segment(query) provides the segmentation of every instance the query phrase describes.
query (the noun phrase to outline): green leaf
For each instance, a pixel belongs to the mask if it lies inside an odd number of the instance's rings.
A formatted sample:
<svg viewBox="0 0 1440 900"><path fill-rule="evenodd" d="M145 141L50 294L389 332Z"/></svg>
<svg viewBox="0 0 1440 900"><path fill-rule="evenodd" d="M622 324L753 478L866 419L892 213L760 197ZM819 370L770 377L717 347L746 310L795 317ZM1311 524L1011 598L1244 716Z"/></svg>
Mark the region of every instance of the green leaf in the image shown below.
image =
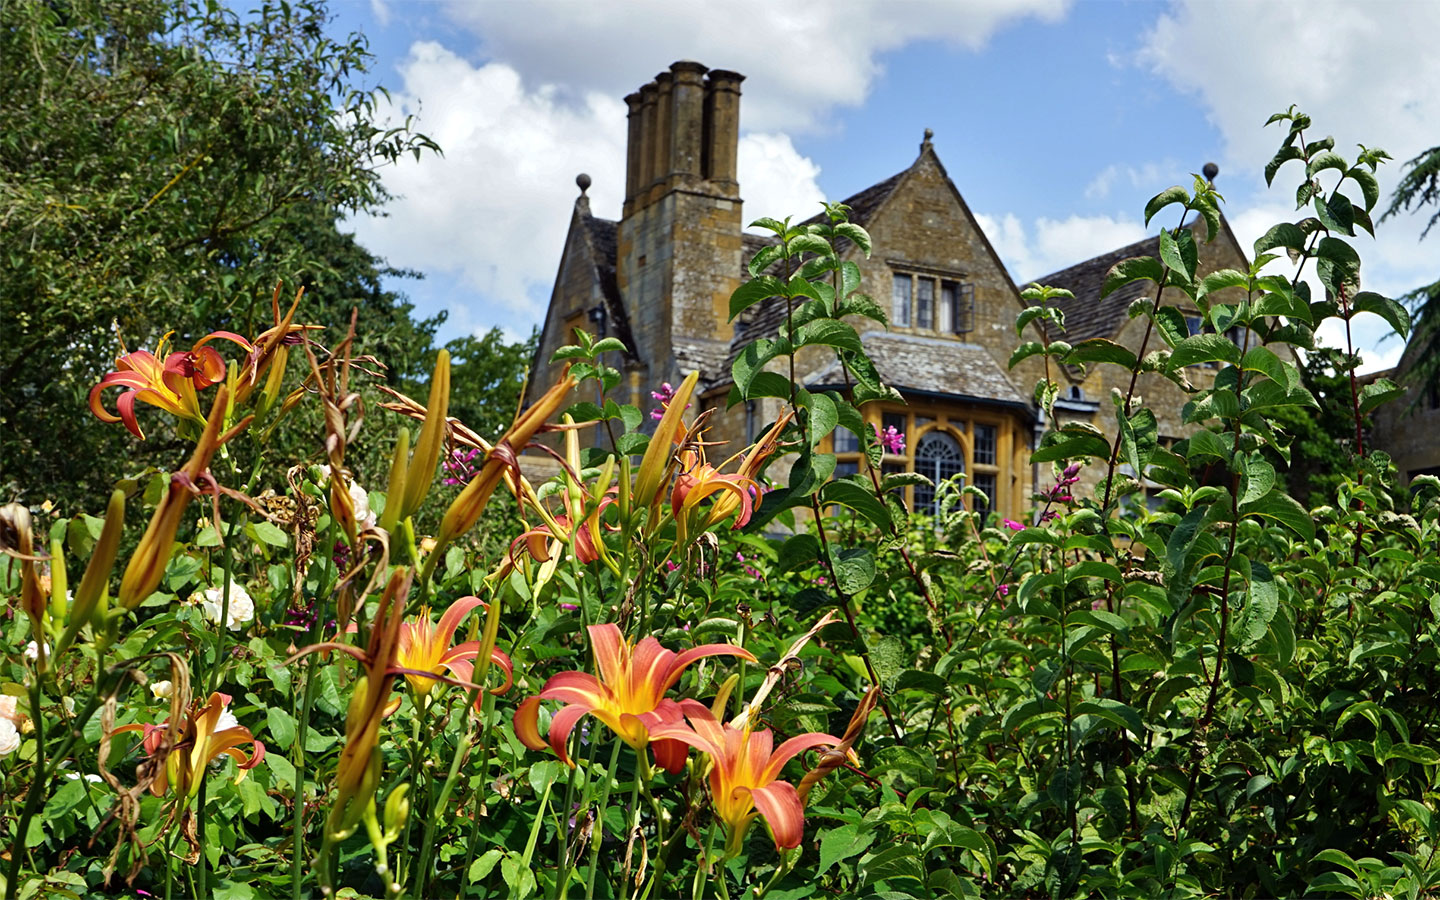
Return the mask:
<svg viewBox="0 0 1440 900"><path fill-rule="evenodd" d="M1132 416L1127 416L1122 408L1117 405L1117 415L1120 433L1121 456L1131 467L1133 476L1143 478L1151 457L1158 446L1158 422L1153 412L1147 408L1140 409Z"/></svg>
<svg viewBox="0 0 1440 900"><path fill-rule="evenodd" d="M1239 348L1226 336L1218 334L1195 334L1180 342L1173 351L1168 364L1170 370L1207 362L1222 362L1238 364L1241 358Z"/></svg>
<svg viewBox="0 0 1440 900"><path fill-rule="evenodd" d="M1260 499L1241 505L1241 514L1257 516L1273 520L1286 527L1307 541L1312 540L1315 535L1315 523L1309 513L1296 501L1277 488Z"/></svg>
<svg viewBox="0 0 1440 900"><path fill-rule="evenodd" d="M1366 312L1381 316L1403 339L1409 336L1412 322L1409 313L1404 306L1395 300L1370 291L1362 291L1354 296L1351 302L1352 309L1357 312Z"/></svg>
<svg viewBox="0 0 1440 900"><path fill-rule="evenodd" d="M1022 343L1012 354L1008 363L1008 367L1012 369L1020 362L1029 357L1045 353L1045 347L1039 342L1031 341Z"/></svg>
<svg viewBox="0 0 1440 900"><path fill-rule="evenodd" d="M796 348L811 345L823 345L856 352L863 351L859 337L854 328L846 323L832 319L822 319L805 324L795 331L794 338Z"/></svg>
<svg viewBox="0 0 1440 900"><path fill-rule="evenodd" d="M289 536L281 529L269 521L260 520L251 523L250 529L257 540L272 546L281 547L287 546L289 542Z"/></svg>
<svg viewBox="0 0 1440 900"><path fill-rule="evenodd" d="M876 835L873 826L856 823L850 823L826 831L820 838L820 863L815 873L816 879L837 862L859 855L872 845Z"/></svg>
<svg viewBox="0 0 1440 900"><path fill-rule="evenodd" d="M1093 698L1077 705L1074 710L1076 714L1089 714L1102 718L1143 738L1146 732L1142 716L1136 709L1113 698Z"/></svg>
<svg viewBox="0 0 1440 900"><path fill-rule="evenodd" d="M1274 176L1285 162L1304 158L1301 149L1293 144L1287 144L1281 148L1272 159L1266 165L1264 170L1267 186L1272 185Z"/></svg>
<svg viewBox="0 0 1440 900"><path fill-rule="evenodd" d="M1433 765L1440 764L1440 753L1429 747L1407 743L1400 743L1392 746L1389 753L1389 759L1402 759L1422 765Z"/></svg>
<svg viewBox="0 0 1440 900"><path fill-rule="evenodd" d="M761 248L751 259L747 267L752 277L758 277L783 256L783 248L777 244L772 244Z"/></svg>
<svg viewBox="0 0 1440 900"><path fill-rule="evenodd" d="M1052 432L1046 434L1042 440L1041 445L1031 456L1031 463L1050 462L1063 459L1078 459L1089 457L1108 459L1111 451L1110 446L1103 437L1092 434L1069 432Z"/></svg>
<svg viewBox="0 0 1440 900"><path fill-rule="evenodd" d="M782 546L778 555L777 572L785 572L820 559L821 547L817 538L810 534L797 534L787 539Z"/></svg>
<svg viewBox="0 0 1440 900"><path fill-rule="evenodd" d="M1359 406L1361 414L1366 414L1384 404L1400 397L1406 393L1405 389L1384 378L1378 378L1373 381L1364 385L1361 389Z"/></svg>
<svg viewBox="0 0 1440 900"><path fill-rule="evenodd" d="M1378 181L1373 173L1367 169L1357 166L1346 171L1346 176L1356 182L1361 189L1364 201L1364 209L1368 212L1373 209L1380 197L1380 192Z"/></svg>
<svg viewBox="0 0 1440 900"><path fill-rule="evenodd" d="M1272 490L1276 481L1276 474L1274 468L1262 454L1257 451L1240 457L1240 465L1242 480L1240 503L1244 504L1266 495Z"/></svg>
<svg viewBox="0 0 1440 900"><path fill-rule="evenodd" d="M1173 235L1168 231L1161 231L1159 238L1159 253L1161 261L1173 271L1183 276L1186 284L1194 281L1198 264L1198 249L1195 243L1193 233L1187 228L1181 227Z"/></svg>
<svg viewBox="0 0 1440 900"><path fill-rule="evenodd" d="M1317 196L1313 202L1317 217L1328 231L1336 232L1353 237L1355 219L1353 203L1337 190L1326 199Z"/></svg>
<svg viewBox="0 0 1440 900"><path fill-rule="evenodd" d="M1189 193L1182 187L1177 185L1168 188L1155 196L1146 204L1144 219L1147 226L1152 218L1165 207L1175 203L1188 204L1190 197Z"/></svg>
<svg viewBox="0 0 1440 900"><path fill-rule="evenodd" d="M1283 363L1274 352L1265 347L1257 346L1247 351L1239 363L1241 370L1260 372L1274 381L1287 386L1290 381L1288 372Z"/></svg>
<svg viewBox="0 0 1440 900"><path fill-rule="evenodd" d="M1153 321L1162 338L1168 346L1173 348L1185 340L1189 335L1189 328L1184 315L1178 308L1167 306L1162 306L1154 312Z"/></svg>
<svg viewBox="0 0 1440 900"><path fill-rule="evenodd" d="M888 327L888 313L868 295L856 293L849 296L839 304L837 315L843 316L850 315L858 315L874 320Z"/></svg>
<svg viewBox="0 0 1440 900"><path fill-rule="evenodd" d="M1297 252L1303 252L1305 244L1306 233L1293 223L1281 223L1274 226L1254 243L1255 254L1258 256L1276 248L1283 248Z"/></svg>
<svg viewBox="0 0 1440 900"><path fill-rule="evenodd" d="M751 384L769 362L778 356L787 355L790 351L789 342L782 338L761 338L746 346L732 364L732 376L742 395L749 399ZM786 395L788 397L788 381Z"/></svg>
<svg viewBox="0 0 1440 900"><path fill-rule="evenodd" d="M865 485L849 480L839 480L827 483L820 493L822 503L843 505L857 512L885 531L889 531L893 524L888 511L885 506L875 495L871 486Z"/></svg>
<svg viewBox="0 0 1440 900"><path fill-rule="evenodd" d="M1159 260L1153 257L1135 257L1118 262L1108 271L1101 289L1101 299L1103 299L1123 285L1140 280L1150 280L1158 285L1164 277L1163 268Z"/></svg>
<svg viewBox="0 0 1440 900"><path fill-rule="evenodd" d="M1345 173L1349 165L1345 159L1332 151L1327 150L1313 155L1307 166L1307 178L1313 179L1317 173L1326 169L1335 169Z"/></svg>
<svg viewBox="0 0 1440 900"><path fill-rule="evenodd" d="M754 305L771 297L783 296L785 292L785 284L777 276L761 275L737 288L731 296L729 303L729 313L732 320L743 311Z"/></svg>
<svg viewBox="0 0 1440 900"><path fill-rule="evenodd" d="M1137 364L1136 356L1127 348L1111 340L1103 338L1096 338L1083 341L1073 346L1069 353L1061 361L1067 365L1091 362L1113 363L1132 370Z"/></svg>
<svg viewBox="0 0 1440 900"><path fill-rule="evenodd" d="M1270 569L1262 563L1251 560L1251 574L1245 604L1238 615L1235 627L1241 638L1241 648L1247 648L1264 638L1279 608L1279 593Z"/></svg>
<svg viewBox="0 0 1440 900"><path fill-rule="evenodd" d="M787 248L791 257L797 257L804 253L810 253L825 257L834 257L834 252L828 240L818 235L805 233L794 236L787 241Z"/></svg>
<svg viewBox="0 0 1440 900"><path fill-rule="evenodd" d="M1332 296L1338 296L1342 291L1347 294L1352 294L1352 288L1359 286L1359 277L1360 259L1355 250L1347 242L1328 236L1320 240L1315 251L1317 259L1317 271L1322 282Z"/></svg>
<svg viewBox="0 0 1440 900"><path fill-rule="evenodd" d="M270 706L267 710L268 739L283 749L288 749L293 743L297 730L297 726L293 717L287 712L275 706Z"/></svg>
<svg viewBox="0 0 1440 900"><path fill-rule="evenodd" d="M864 228L857 224L849 222L843 222L835 226L835 232L837 236L846 238L853 242L867 258L871 253L872 247L870 235Z"/></svg>
<svg viewBox="0 0 1440 900"><path fill-rule="evenodd" d="M847 595L853 596L869 588L875 579L876 571L873 550L863 547L843 549L830 560L836 577L838 588Z"/></svg>

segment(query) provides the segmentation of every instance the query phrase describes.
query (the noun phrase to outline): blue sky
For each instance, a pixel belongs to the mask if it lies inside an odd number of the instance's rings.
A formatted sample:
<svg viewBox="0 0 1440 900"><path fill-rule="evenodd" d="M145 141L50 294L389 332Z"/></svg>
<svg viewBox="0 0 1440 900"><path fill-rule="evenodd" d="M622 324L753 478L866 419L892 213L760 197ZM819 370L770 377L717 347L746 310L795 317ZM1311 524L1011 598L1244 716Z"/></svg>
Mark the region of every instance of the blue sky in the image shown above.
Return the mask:
<svg viewBox="0 0 1440 900"><path fill-rule="evenodd" d="M1398 159L1381 178L1385 189L1399 176L1399 162L1440 141L1440 58L1431 45L1440 28L1440 3L1271 0L1267 3L1016 0L790 3L641 0L584 4L562 0L475 3L356 0L334 4L336 31L363 31L377 57L372 77L392 92L394 118L415 114L417 127L438 140L446 155L402 163L384 174L397 196L386 217L351 222L363 243L395 265L425 272L426 280L399 284L425 313L449 309L446 336L498 326L523 335L543 314L581 170L593 176L592 205L597 216L618 217L625 124L623 97L680 57L745 73L740 177L747 217L813 213L820 198L841 199L910 165L927 126L947 169L1017 280L1028 280L1145 236L1140 214L1146 198L1214 160L1232 224L1245 244L1293 210L1293 172L1281 190L1266 192L1260 172L1281 135L1260 127L1268 113L1298 102L1346 153L1358 142L1385 147ZM1408 217L1382 225L1377 240L1359 239L1367 288L1395 295L1437 277L1440 237L1419 244L1420 218ZM1400 341L1381 342L1379 320L1360 323L1369 369L1392 363Z"/></svg>

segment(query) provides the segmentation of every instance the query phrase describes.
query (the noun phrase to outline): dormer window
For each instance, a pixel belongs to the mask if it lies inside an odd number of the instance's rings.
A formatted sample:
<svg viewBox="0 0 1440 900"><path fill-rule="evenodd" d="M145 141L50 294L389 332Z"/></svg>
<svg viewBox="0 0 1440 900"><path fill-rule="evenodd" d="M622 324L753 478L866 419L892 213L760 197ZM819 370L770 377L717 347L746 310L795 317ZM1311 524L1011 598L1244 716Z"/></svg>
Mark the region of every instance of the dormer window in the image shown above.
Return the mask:
<svg viewBox="0 0 1440 900"><path fill-rule="evenodd" d="M895 270L892 282L892 308L890 322L892 326L949 335L968 333L974 329L974 285L941 275Z"/></svg>

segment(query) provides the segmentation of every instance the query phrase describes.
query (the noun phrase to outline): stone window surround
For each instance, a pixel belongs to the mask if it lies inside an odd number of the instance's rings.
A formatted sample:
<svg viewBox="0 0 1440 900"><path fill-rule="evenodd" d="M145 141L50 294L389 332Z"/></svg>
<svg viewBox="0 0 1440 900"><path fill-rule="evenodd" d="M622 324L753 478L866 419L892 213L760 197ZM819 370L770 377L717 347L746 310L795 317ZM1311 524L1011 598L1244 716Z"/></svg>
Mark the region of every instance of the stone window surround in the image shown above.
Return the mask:
<svg viewBox="0 0 1440 900"><path fill-rule="evenodd" d="M884 262L891 268L892 278L890 327L895 331L912 333L930 333L956 336L970 333L976 330L975 285L967 279L967 272L888 257ZM921 289L922 279L933 286L930 291L929 323L922 324ZM952 288L955 292L948 301L955 305L950 314L950 328L941 328L941 308L947 302L946 288ZM903 315L896 315L898 300L896 285L905 283L902 279L908 280L909 288Z"/></svg>

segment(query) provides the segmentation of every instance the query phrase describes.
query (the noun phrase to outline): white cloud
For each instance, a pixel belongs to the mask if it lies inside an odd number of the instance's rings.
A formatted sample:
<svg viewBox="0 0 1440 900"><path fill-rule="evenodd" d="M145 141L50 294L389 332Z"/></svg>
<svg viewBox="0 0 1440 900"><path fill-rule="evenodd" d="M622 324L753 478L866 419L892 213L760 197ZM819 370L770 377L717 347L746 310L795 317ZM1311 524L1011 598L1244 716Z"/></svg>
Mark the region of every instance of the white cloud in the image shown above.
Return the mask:
<svg viewBox="0 0 1440 900"><path fill-rule="evenodd" d="M477 67L436 42L418 42L400 68L404 87L392 93L392 106L380 112L394 120L414 113L417 127L443 147L444 156L426 156L420 164L404 163L385 171L385 185L398 197L387 205L388 216L351 222L362 243L398 266L457 280L457 293L485 298L486 307L451 308L452 326L482 333L491 322L537 320L543 315L576 195L575 176L582 171L593 177L589 195L593 215L616 219L623 199L626 106L617 98L595 91L574 99L554 84L529 85L512 66L494 62ZM737 163L747 214L813 216L823 195L816 182L820 167L797 151L786 134L754 133L741 137Z"/></svg>
<svg viewBox="0 0 1440 900"><path fill-rule="evenodd" d="M638 88L675 59L695 59L710 66L736 70L747 76L742 114L745 126L759 131L800 130L816 126L835 105L859 105L882 68L878 55L916 40L935 40L977 50L1000 28L1031 16L1050 23L1061 19L1069 0L915 0L900 7L883 0L853 0L843 3L809 0L780 4L759 0L730 0L724 4L694 0L629 0L624 4L572 2L568 0L532 0L526 3L452 2L446 7L451 19L476 34L485 57L504 61L532 80L594 90L619 97Z"/></svg>
<svg viewBox="0 0 1440 900"><path fill-rule="evenodd" d="M975 216L1018 284L1023 284L1087 259L1119 248L1144 238L1147 230L1138 222L1104 215L1090 216L1075 215L1062 220L1041 217L1029 229L1013 214L1007 213L999 218L981 213Z"/></svg>
<svg viewBox="0 0 1440 900"><path fill-rule="evenodd" d="M391 20L391 11L386 0L370 0L370 5L371 13L382 28L388 26Z"/></svg>
<svg viewBox="0 0 1440 900"><path fill-rule="evenodd" d="M1111 164L1095 176L1087 185L1084 191L1085 199L1102 200L1107 198L1121 176L1132 188L1157 190L1178 181L1184 181L1185 167L1170 158L1160 162L1149 162L1139 166Z"/></svg>
<svg viewBox="0 0 1440 900"><path fill-rule="evenodd" d="M1440 32L1440 3L1356 3L1339 0L1278 0L1245 6L1242 20L1233 4L1181 0L1160 17L1145 38L1139 60L1179 88L1197 94L1224 140L1228 156L1221 169L1229 172L1232 223L1245 246L1278 220L1294 221L1299 215L1287 201L1302 174L1295 162L1280 170L1273 192L1266 194L1260 172L1279 146L1283 134L1277 127L1261 128L1269 114L1295 104L1314 120L1308 141L1333 133L1337 151L1353 160L1357 143L1386 148L1397 160L1380 169L1381 212L1403 169L1402 163L1440 141L1440 54L1434 53L1434 36ZM1361 256L1364 287L1394 297L1437 278L1440 235L1418 241L1427 213L1401 216L1379 225L1375 241L1361 232L1353 242ZM1399 340L1376 344L1383 330L1375 321L1363 327L1366 356L1381 361L1399 353ZM1254 188L1255 200L1245 203L1245 187ZM1338 336L1324 329L1321 336L1333 342Z"/></svg>
<svg viewBox="0 0 1440 900"><path fill-rule="evenodd" d="M737 175L745 203L744 210L746 223L762 216L782 219L786 216L794 216L798 222L818 213L824 196L817 183L821 168L807 157L799 154L788 135L753 133L741 137L737 157Z"/></svg>

